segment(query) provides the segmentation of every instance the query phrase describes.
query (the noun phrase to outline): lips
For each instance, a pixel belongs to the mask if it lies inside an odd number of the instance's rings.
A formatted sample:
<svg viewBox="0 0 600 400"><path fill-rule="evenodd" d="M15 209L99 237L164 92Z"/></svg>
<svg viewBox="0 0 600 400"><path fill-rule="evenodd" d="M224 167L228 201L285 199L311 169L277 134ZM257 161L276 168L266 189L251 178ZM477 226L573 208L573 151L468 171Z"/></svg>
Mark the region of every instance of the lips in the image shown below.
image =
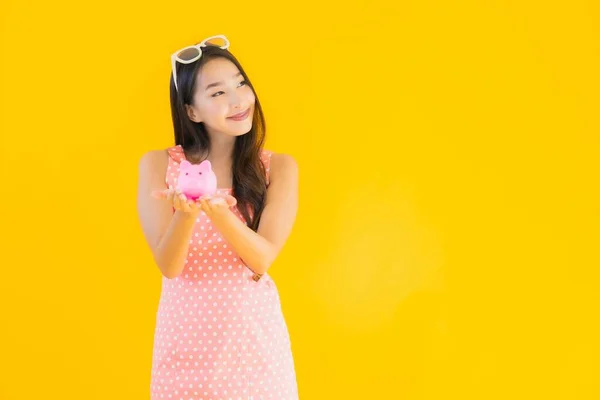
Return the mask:
<svg viewBox="0 0 600 400"><path fill-rule="evenodd" d="M230 117L227 118L229 119L238 120L242 120L246 118L249 114L250 109L248 109L243 112L236 114Z"/></svg>

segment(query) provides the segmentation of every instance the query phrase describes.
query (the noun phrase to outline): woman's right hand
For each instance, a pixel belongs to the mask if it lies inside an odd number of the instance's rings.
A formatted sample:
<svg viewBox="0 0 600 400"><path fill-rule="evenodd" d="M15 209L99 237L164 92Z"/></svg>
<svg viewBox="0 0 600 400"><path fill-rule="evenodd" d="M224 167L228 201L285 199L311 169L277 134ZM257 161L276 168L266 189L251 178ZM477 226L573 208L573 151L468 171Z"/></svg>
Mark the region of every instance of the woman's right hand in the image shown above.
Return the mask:
<svg viewBox="0 0 600 400"><path fill-rule="evenodd" d="M196 214L201 210L201 204L194 200L189 199L180 191L170 186L169 189L164 190L160 191L153 191L152 196L158 199L164 199L169 202L176 211L179 210L187 213Z"/></svg>

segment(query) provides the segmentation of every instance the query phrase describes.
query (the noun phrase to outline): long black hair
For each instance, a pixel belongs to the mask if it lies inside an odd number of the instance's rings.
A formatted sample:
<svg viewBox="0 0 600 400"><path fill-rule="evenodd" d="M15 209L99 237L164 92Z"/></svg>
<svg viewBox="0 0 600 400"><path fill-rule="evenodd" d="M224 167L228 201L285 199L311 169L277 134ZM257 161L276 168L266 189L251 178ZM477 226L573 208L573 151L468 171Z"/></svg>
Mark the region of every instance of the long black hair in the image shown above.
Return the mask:
<svg viewBox="0 0 600 400"><path fill-rule="evenodd" d="M243 135L236 137L232 162L233 187L232 194L237 200L237 207L251 229L257 231L260 219L264 206L267 186L264 165L261 160L261 156L265 140L266 127L264 115L253 85L236 57L230 52L217 46L208 45L202 48L202 57L197 61L190 64L176 63L177 81L178 92L175 87L172 72L170 79L170 96L175 145L181 145L188 160L193 163L200 163L202 157L210 151L210 139L203 122L197 123L189 119L185 104L193 105L193 95L195 90L198 71L209 61L215 58L222 57L235 64L254 93L256 99L251 130Z"/></svg>

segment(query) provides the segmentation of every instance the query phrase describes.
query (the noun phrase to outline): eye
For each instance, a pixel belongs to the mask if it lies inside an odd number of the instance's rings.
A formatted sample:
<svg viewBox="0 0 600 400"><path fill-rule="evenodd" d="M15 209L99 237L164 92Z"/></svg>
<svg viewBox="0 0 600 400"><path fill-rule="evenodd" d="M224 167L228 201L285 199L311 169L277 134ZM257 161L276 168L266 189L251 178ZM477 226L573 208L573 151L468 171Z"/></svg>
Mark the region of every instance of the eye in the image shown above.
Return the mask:
<svg viewBox="0 0 600 400"><path fill-rule="evenodd" d="M217 97L221 94L225 92L222 91L219 91L211 95L211 97ZM238 87L241 86L246 86L248 84L246 80L242 80L244 81L241 81Z"/></svg>
<svg viewBox="0 0 600 400"><path fill-rule="evenodd" d="M199 175L202 175L202 172L199 172Z"/></svg>
<svg viewBox="0 0 600 400"><path fill-rule="evenodd" d="M185 173L186 177L189 173L187 172Z"/></svg>

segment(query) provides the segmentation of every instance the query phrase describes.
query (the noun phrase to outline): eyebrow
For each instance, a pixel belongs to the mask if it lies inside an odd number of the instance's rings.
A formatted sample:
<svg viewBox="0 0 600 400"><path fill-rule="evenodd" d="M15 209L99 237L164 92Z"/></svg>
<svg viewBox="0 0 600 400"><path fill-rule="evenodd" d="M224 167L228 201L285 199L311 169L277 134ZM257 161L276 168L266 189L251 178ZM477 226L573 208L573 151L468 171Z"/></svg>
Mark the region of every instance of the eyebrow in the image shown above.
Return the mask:
<svg viewBox="0 0 600 400"><path fill-rule="evenodd" d="M209 84L205 87L205 91L213 87L220 86L218 85L223 85L223 82L215 82L210 84ZM235 78L236 78L242 75L241 72L239 72L232 77Z"/></svg>

